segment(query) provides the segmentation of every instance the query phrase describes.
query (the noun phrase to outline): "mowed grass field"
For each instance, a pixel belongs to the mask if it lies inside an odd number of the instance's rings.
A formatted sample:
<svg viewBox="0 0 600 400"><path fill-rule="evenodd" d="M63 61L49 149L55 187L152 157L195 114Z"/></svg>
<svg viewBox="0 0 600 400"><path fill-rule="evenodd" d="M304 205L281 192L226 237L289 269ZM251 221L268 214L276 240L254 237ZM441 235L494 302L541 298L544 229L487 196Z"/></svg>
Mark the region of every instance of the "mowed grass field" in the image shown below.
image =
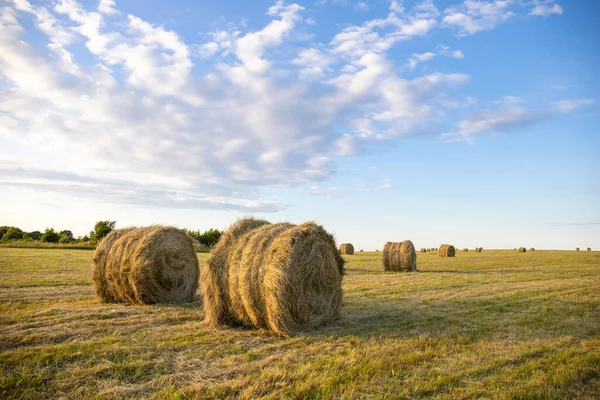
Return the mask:
<svg viewBox="0 0 600 400"><path fill-rule="evenodd" d="M211 329L202 324L203 312L199 303L186 306L140 306L100 304L91 287L92 251L85 250L0 248L0 398L151 398L164 399L221 398L427 398L600 399L600 252L544 251L521 253L511 251L458 252L456 258L441 258L432 253L418 254L418 273L398 274L382 272L380 253L360 253L347 257L347 274L344 279L343 318L329 326L284 339L260 331L240 329ZM201 266L209 255L199 254Z"/></svg>

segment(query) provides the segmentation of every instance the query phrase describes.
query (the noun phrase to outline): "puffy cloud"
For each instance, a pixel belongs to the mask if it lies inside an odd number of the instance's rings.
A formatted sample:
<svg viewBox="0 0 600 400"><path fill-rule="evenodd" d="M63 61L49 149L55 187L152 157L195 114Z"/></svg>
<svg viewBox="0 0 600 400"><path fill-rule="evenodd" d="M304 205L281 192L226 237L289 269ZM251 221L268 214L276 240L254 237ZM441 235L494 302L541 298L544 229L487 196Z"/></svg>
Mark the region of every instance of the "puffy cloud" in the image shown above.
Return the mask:
<svg viewBox="0 0 600 400"><path fill-rule="evenodd" d="M464 0L461 4L451 6L445 9L442 24L446 27L457 28L459 36L467 36L478 32L492 29L517 15L524 15L523 11L532 5L532 3L516 0ZM554 14L561 15L563 11L562 7L557 4L551 4L555 0L545 0L547 1L533 0L534 7L529 11L528 15L547 16Z"/></svg>
<svg viewBox="0 0 600 400"><path fill-rule="evenodd" d="M55 190L70 196L100 196L104 201L137 203L165 207L194 207L265 211L277 211L285 205L261 199L260 190L270 186L316 184L330 178L335 172L335 158L358 154L373 140L385 140L421 131L444 116L445 109L455 107L449 99L454 88L470 79L465 74L435 72L409 79L400 75L401 66L388 56L388 49L402 41L427 34L438 25L440 14L431 1L421 2L406 10L393 1L388 15L341 29L329 43L313 43L302 50L293 39L298 26L303 23L303 7L279 1L266 12L270 20L261 28L249 31L234 25L209 33L207 43L198 45L185 42L177 33L134 16L117 12L115 2L102 1L96 10L88 10L75 0L58 0L52 8L30 4L25 0L15 0L0 11L0 136L52 160L45 168L15 161L7 167L13 174L2 174L3 184L39 190ZM27 44L29 19L47 39L47 48ZM432 58L435 52L414 53L419 62ZM79 171L77 175L60 175L59 170Z"/></svg>
<svg viewBox="0 0 600 400"><path fill-rule="evenodd" d="M104 14L110 15L113 14L118 14L119 12L115 9L116 5L114 0L100 0L98 7L98 11L99 11Z"/></svg>
<svg viewBox="0 0 600 400"><path fill-rule="evenodd" d="M553 15L562 15L563 9L559 4L555 4L553 0L543 2L538 0L534 0L534 8L530 11L529 15L536 16L542 16L547 17Z"/></svg>

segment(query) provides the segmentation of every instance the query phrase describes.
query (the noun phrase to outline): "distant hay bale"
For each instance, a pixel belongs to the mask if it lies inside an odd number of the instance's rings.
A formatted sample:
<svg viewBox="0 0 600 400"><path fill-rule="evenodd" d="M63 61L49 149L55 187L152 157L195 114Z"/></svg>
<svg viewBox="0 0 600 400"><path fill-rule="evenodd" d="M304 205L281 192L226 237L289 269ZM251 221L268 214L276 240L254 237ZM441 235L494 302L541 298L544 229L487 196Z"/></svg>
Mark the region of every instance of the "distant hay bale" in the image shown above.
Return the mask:
<svg viewBox="0 0 600 400"><path fill-rule="evenodd" d="M443 257L454 257L456 251L454 245L442 244L439 249L438 252L438 256Z"/></svg>
<svg viewBox="0 0 600 400"><path fill-rule="evenodd" d="M103 302L110 303L120 302L138 304L171 303L192 302L198 286L199 266L197 255L191 238L182 230L175 227L157 226L121 229L113 231L102 240L95 251L94 260L93 282L96 292Z"/></svg>
<svg viewBox="0 0 600 400"><path fill-rule="evenodd" d="M469 251L468 248L464 248L463 251L464 252L468 252Z"/></svg>
<svg viewBox="0 0 600 400"><path fill-rule="evenodd" d="M382 260L385 271L404 272L413 272L417 270L416 257L416 252L413 243L409 240L401 242L388 242L384 245L383 252L383 256Z"/></svg>
<svg viewBox="0 0 600 400"><path fill-rule="evenodd" d="M478 247L474 250L478 253L481 253L483 249L482 247Z"/></svg>
<svg viewBox="0 0 600 400"><path fill-rule="evenodd" d="M376 249L376 252L379 252L379 249Z"/></svg>
<svg viewBox="0 0 600 400"><path fill-rule="evenodd" d="M592 249L588 247L587 250L588 252L592 251Z"/></svg>
<svg viewBox="0 0 600 400"><path fill-rule="evenodd" d="M354 248L352 244L350 243L342 243L340 247L339 251L343 256L343 254L350 255L354 254Z"/></svg>
<svg viewBox="0 0 600 400"><path fill-rule="evenodd" d="M427 249L426 248L422 248L419 250L423 253L426 253L427 251ZM384 248L384 253L385 251L385 246ZM388 243L390 243L389 241Z"/></svg>
<svg viewBox="0 0 600 400"><path fill-rule="evenodd" d="M336 318L340 312L342 300L342 281L344 261L335 246L335 238L313 222L296 225L285 223L270 224L266 221L247 218L238 221L226 231L212 251L206 267L202 269L201 284L202 282L206 322L213 327L221 324L238 325L267 329L278 335L287 336L299 329L319 326Z"/></svg>
<svg viewBox="0 0 600 400"><path fill-rule="evenodd" d="M576 251L579 252L580 250L579 246L578 248L577 246Z"/></svg>
<svg viewBox="0 0 600 400"><path fill-rule="evenodd" d="M517 250L520 252L526 252L527 251L526 248L522 247L521 247Z"/></svg>
<svg viewBox="0 0 600 400"><path fill-rule="evenodd" d="M530 247L530 251L535 251L535 248L532 247L531 249Z"/></svg>
<svg viewBox="0 0 600 400"><path fill-rule="evenodd" d="M360 251L362 254L363 250L364 249L360 249L359 253Z"/></svg>

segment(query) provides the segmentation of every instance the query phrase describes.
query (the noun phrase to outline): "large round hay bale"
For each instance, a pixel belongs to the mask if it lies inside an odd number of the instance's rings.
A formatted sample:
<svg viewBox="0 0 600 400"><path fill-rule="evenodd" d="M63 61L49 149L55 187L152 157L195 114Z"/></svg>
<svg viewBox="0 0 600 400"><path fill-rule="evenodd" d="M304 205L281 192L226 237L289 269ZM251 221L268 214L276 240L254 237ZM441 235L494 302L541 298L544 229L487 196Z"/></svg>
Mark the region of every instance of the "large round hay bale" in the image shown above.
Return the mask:
<svg viewBox="0 0 600 400"><path fill-rule="evenodd" d="M427 252L427 249L426 248L422 248L421 247L420 252L425 253ZM385 251L385 246L384 248L384 253ZM387 242L390 243L392 242Z"/></svg>
<svg viewBox="0 0 600 400"><path fill-rule="evenodd" d="M386 271L403 272L413 272L417 270L416 253L414 246L410 240L408 240L401 242L388 242L384 245L382 258L384 270Z"/></svg>
<svg viewBox="0 0 600 400"><path fill-rule="evenodd" d="M334 319L339 315L342 301L342 281L344 261L335 246L334 237L313 222L296 225L285 223L270 224L266 221L247 218L238 221L224 233L212 251L206 267L201 272L206 322L212 326L222 325L241 325L267 329L278 335L287 336L297 330L321 325Z"/></svg>
<svg viewBox="0 0 600 400"><path fill-rule="evenodd" d="M438 252L438 256L443 257L454 257L456 252L454 245L442 244L439 249Z"/></svg>
<svg viewBox="0 0 600 400"><path fill-rule="evenodd" d="M199 266L197 255L191 238L182 230L173 227L157 226L122 229L111 232L98 246L94 255L94 266L93 280L97 295L105 302L118 302L144 304L165 303L183 303L193 301L198 286Z"/></svg>
<svg viewBox="0 0 600 400"><path fill-rule="evenodd" d="M535 251L535 248L532 247L531 249L530 247L530 251Z"/></svg>
<svg viewBox="0 0 600 400"><path fill-rule="evenodd" d="M464 248L463 251L464 252L468 252L469 251L468 248Z"/></svg>
<svg viewBox="0 0 600 400"><path fill-rule="evenodd" d="M343 243L342 245L341 243L339 250L340 254L345 255L343 254L350 255L354 254L354 248L352 244L350 243Z"/></svg>
<svg viewBox="0 0 600 400"><path fill-rule="evenodd" d="M527 251L525 247L520 247L518 251L521 252L526 252Z"/></svg>

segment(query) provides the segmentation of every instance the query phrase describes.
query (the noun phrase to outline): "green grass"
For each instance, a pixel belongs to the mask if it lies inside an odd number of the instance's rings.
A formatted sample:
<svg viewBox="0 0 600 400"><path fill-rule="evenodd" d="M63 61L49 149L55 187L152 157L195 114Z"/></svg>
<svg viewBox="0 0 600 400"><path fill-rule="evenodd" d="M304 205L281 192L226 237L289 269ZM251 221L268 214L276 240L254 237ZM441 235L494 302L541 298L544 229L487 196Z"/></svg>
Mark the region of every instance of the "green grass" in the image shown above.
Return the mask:
<svg viewBox="0 0 600 400"><path fill-rule="evenodd" d="M418 273L394 274L381 272L380 253L359 253L347 257L343 318L329 326L284 340L260 331L239 329L210 329L202 324L203 312L201 306L136 306L99 304L91 287L92 251L0 248L0 398L151 398L162 399L219 398L405 398L470 399L474 398L541 399L600 399L600 252L539 251L523 253L509 251L459 252L455 258L440 258L431 253L418 254ZM202 264L208 254L198 254Z"/></svg>

